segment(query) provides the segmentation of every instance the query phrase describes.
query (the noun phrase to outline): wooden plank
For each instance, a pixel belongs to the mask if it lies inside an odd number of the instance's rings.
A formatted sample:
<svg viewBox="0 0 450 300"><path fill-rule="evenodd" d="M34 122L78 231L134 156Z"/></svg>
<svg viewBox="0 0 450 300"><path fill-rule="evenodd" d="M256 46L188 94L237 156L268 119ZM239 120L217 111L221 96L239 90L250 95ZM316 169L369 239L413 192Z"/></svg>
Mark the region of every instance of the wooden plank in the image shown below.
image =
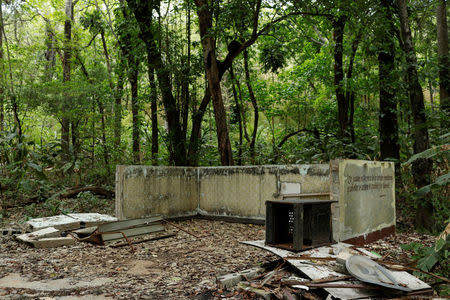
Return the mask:
<svg viewBox="0 0 450 300"><path fill-rule="evenodd" d="M152 223L159 222L163 221L162 220L162 216L156 216L152 217L137 219L127 220L112 222L103 224L98 226L98 231L101 232L121 231L122 229L131 228L139 226L148 225Z"/></svg>
<svg viewBox="0 0 450 300"><path fill-rule="evenodd" d="M127 238L130 237L152 233L162 231L165 229L162 225L147 225L149 226L145 226L133 228L129 228L115 231L110 233L106 232L99 232L102 236L102 240L105 241L109 241L124 238L123 233Z"/></svg>

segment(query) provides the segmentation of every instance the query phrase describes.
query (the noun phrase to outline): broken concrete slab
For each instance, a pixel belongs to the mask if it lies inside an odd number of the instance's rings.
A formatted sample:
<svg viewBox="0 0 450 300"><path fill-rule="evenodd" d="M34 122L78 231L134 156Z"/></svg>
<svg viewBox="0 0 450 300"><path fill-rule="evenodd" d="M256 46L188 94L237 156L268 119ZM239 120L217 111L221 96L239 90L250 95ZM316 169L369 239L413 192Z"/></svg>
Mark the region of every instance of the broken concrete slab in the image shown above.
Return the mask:
<svg viewBox="0 0 450 300"><path fill-rule="evenodd" d="M30 281L26 278L17 273L12 273L0 279L0 288L28 289L32 290L41 291L56 291L76 289L83 288L87 288L100 287L113 281L109 278L96 278L92 280L86 281L80 280L76 280L73 278L68 278L52 280Z"/></svg>
<svg viewBox="0 0 450 300"><path fill-rule="evenodd" d="M117 221L117 218L107 215L95 213L72 213L74 214L60 215L50 217L38 218L29 220L25 223L28 228L32 231L36 231L44 228L53 227L61 231L77 229L81 227L85 227L96 226L105 223L110 222Z"/></svg>
<svg viewBox="0 0 450 300"><path fill-rule="evenodd" d="M0 231L0 235L7 236L11 236L15 234L21 234L23 231L21 229L13 228L1 228Z"/></svg>
<svg viewBox="0 0 450 300"><path fill-rule="evenodd" d="M68 214L68 216L70 216L74 218L79 219L82 226L83 227L91 227L100 225L106 223L110 222L114 222L118 220L117 218L109 215L96 213L74 213L72 214Z"/></svg>
<svg viewBox="0 0 450 300"><path fill-rule="evenodd" d="M75 244L76 240L71 236L61 237L61 231L53 227L49 227L40 230L29 233L19 235L16 238L21 241L32 245L37 248L51 248L63 246Z"/></svg>
<svg viewBox="0 0 450 300"><path fill-rule="evenodd" d="M52 248L64 246L72 245L76 243L76 240L71 236L67 236L65 237L46 238L42 238L31 242L35 248Z"/></svg>
<svg viewBox="0 0 450 300"><path fill-rule="evenodd" d="M42 229L29 233L27 233L19 235L15 238L21 241L31 243L41 238L45 238L60 237L61 235L59 230L53 227L50 227Z"/></svg>
<svg viewBox="0 0 450 300"><path fill-rule="evenodd" d="M35 231L43 229L50 227L53 227L59 230L65 231L66 230L71 230L80 228L81 225L79 220L65 215L58 215L56 216L48 217L32 219L25 223L27 227L30 231Z"/></svg>

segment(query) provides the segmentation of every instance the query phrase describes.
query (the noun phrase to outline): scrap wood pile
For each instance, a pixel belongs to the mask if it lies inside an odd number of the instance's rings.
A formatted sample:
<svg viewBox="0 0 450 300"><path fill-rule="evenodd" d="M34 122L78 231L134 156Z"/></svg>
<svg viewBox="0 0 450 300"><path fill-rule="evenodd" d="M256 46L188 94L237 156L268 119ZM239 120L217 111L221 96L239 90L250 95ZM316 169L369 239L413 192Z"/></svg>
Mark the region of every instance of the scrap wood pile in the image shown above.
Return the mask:
<svg viewBox="0 0 450 300"><path fill-rule="evenodd" d="M412 275L406 272L414 269L391 262L381 260L379 256L363 248L359 248L349 244L341 243L301 252L292 252L265 245L264 241L252 241L245 244L264 249L277 255L281 258L275 267L264 269L260 268L245 270L241 272L229 274L218 278L221 288L214 292L213 296L243 299L263 298L268 299L327 299L337 298L341 299L414 297L425 298L433 295L433 291L429 285ZM440 280L450 283L449 279L441 277Z"/></svg>
<svg viewBox="0 0 450 300"><path fill-rule="evenodd" d="M80 213L76 214L68 214L34 219L27 221L22 229L23 233L19 234L17 229L7 230L3 233L15 235L16 239L31 245L37 248L50 248L71 245L81 241L102 245L108 244L113 247L119 247L133 244L175 236L173 233L167 233L165 227L161 224L166 221L160 216L155 216L146 218L118 221L117 218L96 213Z"/></svg>

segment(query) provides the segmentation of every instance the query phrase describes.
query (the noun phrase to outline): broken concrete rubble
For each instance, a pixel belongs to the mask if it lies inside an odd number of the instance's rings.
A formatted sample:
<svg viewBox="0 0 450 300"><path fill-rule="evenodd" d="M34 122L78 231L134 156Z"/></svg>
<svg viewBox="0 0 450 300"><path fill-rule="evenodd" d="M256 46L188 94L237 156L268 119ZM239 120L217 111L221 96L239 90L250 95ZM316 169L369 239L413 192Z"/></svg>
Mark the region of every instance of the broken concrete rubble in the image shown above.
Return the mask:
<svg viewBox="0 0 450 300"><path fill-rule="evenodd" d="M53 227L50 227L42 229L29 233L27 233L16 236L16 240L17 239L23 242L31 244L37 248L52 248L62 246L70 245L75 243L77 241L73 237L69 236L63 237L61 235L61 231Z"/></svg>
<svg viewBox="0 0 450 300"><path fill-rule="evenodd" d="M242 242L242 243L264 249L273 253L279 256L287 261L300 272L304 274L312 280L310 283L306 282L299 282L295 284L309 287L322 288L332 296L341 299L352 299L379 296L380 290L386 293L386 289L377 289L372 285L363 284L361 281L354 280L350 282L345 280L347 275L342 265L336 262L340 253L346 253L339 258L344 259L347 253L354 255L360 255L362 251L354 250L350 244L340 243L329 246L325 246L302 252L301 255L286 250L280 249L265 245L263 241ZM414 292L426 293L432 290L430 286L407 272L390 271L389 272L400 286L408 288ZM333 280L333 284L324 283L323 278L338 278L337 282ZM368 253L372 258L376 258L377 256L369 252ZM322 281L319 285L315 282Z"/></svg>
<svg viewBox="0 0 450 300"><path fill-rule="evenodd" d="M252 268L250 269L244 270L240 272L233 273L224 275L217 278L217 281L225 288L230 288L234 286L240 282L244 280L250 280L256 277L265 270L261 268Z"/></svg>
<svg viewBox="0 0 450 300"><path fill-rule="evenodd" d="M50 248L74 244L78 240L93 242L99 244L103 244L108 241L113 241L121 239L125 239L130 246L132 244L128 237L139 236L152 233L161 232L165 230L161 223L162 219L160 216L156 216L147 218L122 221L118 221L115 217L93 213L87 213L83 214L76 214L60 215L51 217L34 219L28 221L26 225L34 231L16 236L16 238L21 241L32 245L37 248Z"/></svg>
<svg viewBox="0 0 450 300"><path fill-rule="evenodd" d="M166 229L161 225L162 218L160 215L151 217L139 219L127 220L112 222L104 224L98 226L97 230L91 235L93 241L102 244L106 242L115 241L115 240L124 239L131 245L131 241L129 241L129 237L139 236L147 234L156 233L164 231Z"/></svg>
<svg viewBox="0 0 450 300"><path fill-rule="evenodd" d="M32 219L26 222L27 229L32 232L21 234L16 236L17 240L30 244L37 248L51 248L75 244L76 240L73 236L67 235L67 231L76 230L88 226L96 226L108 222L116 221L117 218L107 215L95 213L75 213L71 214Z"/></svg>

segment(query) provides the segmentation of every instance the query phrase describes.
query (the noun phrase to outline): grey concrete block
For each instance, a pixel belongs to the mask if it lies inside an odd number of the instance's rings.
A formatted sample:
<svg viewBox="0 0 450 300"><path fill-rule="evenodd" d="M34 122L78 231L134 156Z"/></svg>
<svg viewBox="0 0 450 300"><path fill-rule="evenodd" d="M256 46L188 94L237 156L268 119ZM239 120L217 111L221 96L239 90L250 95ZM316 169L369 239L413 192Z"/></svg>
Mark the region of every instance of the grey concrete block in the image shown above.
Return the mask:
<svg viewBox="0 0 450 300"><path fill-rule="evenodd" d="M49 227L47 228L46 228L29 233L22 234L17 236L16 238L21 241L26 242L31 242L38 239L43 238L60 237L60 231L57 229L53 227Z"/></svg>
<svg viewBox="0 0 450 300"><path fill-rule="evenodd" d="M73 237L69 236L65 237L49 238L44 238L34 241L30 242L37 248L53 248L63 246L71 245L76 243L76 241Z"/></svg>
<svg viewBox="0 0 450 300"><path fill-rule="evenodd" d="M77 229L81 227L81 224L86 227L94 226L108 222L117 221L117 218L106 215L95 213L74 213L74 214L51 216L53 217L48 217L32 219L26 222L26 225L33 231L34 231L50 227L53 227L62 231Z"/></svg>

